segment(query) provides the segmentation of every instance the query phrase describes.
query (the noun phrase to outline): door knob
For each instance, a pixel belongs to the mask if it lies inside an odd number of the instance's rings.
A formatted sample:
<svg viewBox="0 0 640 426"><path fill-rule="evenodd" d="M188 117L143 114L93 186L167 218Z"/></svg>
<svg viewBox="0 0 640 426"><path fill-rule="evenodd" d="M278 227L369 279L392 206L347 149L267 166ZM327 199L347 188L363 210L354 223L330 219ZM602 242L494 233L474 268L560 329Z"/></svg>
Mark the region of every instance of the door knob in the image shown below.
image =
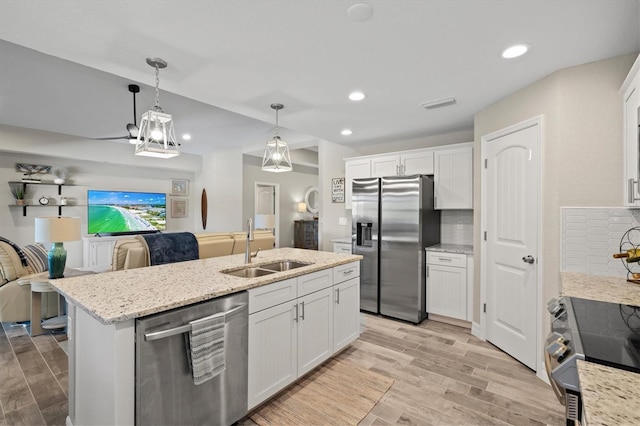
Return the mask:
<svg viewBox="0 0 640 426"><path fill-rule="evenodd" d="M535 258L533 256L529 255L528 256L522 257L522 261L526 263L533 264L535 262Z"/></svg>

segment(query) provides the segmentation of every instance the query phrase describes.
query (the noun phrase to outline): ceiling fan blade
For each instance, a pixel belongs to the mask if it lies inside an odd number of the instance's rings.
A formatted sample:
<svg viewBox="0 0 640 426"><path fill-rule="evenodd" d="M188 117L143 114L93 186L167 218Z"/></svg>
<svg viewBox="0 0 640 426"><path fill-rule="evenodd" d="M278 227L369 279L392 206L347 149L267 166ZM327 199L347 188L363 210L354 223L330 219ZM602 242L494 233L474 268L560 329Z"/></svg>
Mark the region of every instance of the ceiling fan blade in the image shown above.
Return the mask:
<svg viewBox="0 0 640 426"><path fill-rule="evenodd" d="M109 137L95 138L91 138L89 139L96 140L118 140L123 139L127 140L131 137L128 135L124 135L126 136Z"/></svg>

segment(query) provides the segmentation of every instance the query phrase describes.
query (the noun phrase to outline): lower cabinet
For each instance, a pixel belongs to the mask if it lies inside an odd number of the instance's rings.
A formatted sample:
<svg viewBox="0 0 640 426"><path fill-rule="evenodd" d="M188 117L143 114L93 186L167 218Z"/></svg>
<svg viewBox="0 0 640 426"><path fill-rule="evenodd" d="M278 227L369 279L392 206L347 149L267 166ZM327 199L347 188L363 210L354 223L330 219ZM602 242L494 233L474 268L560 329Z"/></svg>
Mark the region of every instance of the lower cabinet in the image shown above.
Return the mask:
<svg viewBox="0 0 640 426"><path fill-rule="evenodd" d="M347 346L352 342L359 337L360 329L359 319L360 311L359 307L360 293L360 282L359 278L354 278L345 282L334 285L333 290L334 294L333 323L333 352L337 352Z"/></svg>
<svg viewBox="0 0 640 426"><path fill-rule="evenodd" d="M352 267L354 278L334 284L336 276L348 275L348 269L342 266L259 287L249 290L248 404L248 408L252 409L328 359L337 351L345 347L359 336L359 277L359 267Z"/></svg>
<svg viewBox="0 0 640 426"><path fill-rule="evenodd" d="M427 252L427 313L434 314L464 320L469 320L467 313L468 309L467 256L464 254L437 252Z"/></svg>

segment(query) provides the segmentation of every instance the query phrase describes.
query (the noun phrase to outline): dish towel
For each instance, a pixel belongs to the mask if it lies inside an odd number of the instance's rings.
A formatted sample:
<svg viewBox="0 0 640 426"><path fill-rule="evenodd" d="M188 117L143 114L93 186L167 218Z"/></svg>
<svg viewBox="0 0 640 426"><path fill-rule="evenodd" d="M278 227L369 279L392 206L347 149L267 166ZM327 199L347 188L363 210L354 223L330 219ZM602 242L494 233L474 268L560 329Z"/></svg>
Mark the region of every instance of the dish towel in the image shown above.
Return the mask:
<svg viewBox="0 0 640 426"><path fill-rule="evenodd" d="M193 379L195 385L199 385L208 381L220 374L225 368L225 352L224 348L225 332L225 324L226 320L224 315L215 315L190 322L192 329L189 335L190 350L188 354L189 355Z"/></svg>

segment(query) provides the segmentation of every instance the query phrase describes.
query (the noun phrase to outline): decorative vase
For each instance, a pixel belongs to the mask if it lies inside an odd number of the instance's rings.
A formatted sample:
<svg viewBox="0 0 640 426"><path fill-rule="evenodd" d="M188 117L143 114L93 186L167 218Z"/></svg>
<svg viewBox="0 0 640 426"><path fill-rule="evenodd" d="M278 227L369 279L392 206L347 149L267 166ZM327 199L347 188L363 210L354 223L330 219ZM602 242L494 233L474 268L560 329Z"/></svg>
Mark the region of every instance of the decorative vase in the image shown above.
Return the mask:
<svg viewBox="0 0 640 426"><path fill-rule="evenodd" d="M65 179L63 178L58 177L53 180L53 183L56 184L61 185L65 183Z"/></svg>
<svg viewBox="0 0 640 426"><path fill-rule="evenodd" d="M25 205L25 200L23 199L16 199L16 205L21 205L19 206Z"/></svg>

